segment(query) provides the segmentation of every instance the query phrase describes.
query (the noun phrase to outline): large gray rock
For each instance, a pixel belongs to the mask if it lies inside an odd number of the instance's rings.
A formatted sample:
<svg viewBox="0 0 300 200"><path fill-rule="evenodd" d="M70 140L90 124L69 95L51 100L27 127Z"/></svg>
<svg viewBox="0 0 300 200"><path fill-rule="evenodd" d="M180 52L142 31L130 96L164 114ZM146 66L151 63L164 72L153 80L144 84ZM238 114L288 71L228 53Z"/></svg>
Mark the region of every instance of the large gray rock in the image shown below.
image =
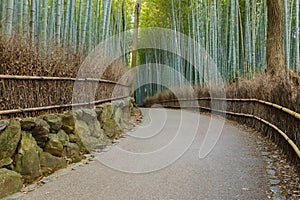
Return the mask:
<svg viewBox="0 0 300 200"><path fill-rule="evenodd" d="M2 132L0 132L0 160L10 157L12 157L15 153L19 142L21 137L21 127L19 122L13 119L11 120L10 120L8 125L6 129Z"/></svg>
<svg viewBox="0 0 300 200"><path fill-rule="evenodd" d="M101 121L104 119L112 119L113 117L114 111L114 107L111 103L107 103L107 104L102 105L102 110L100 118L100 122Z"/></svg>
<svg viewBox="0 0 300 200"><path fill-rule="evenodd" d="M122 124L123 112L121 108L119 107L118 106L115 110L114 115L114 117L113 117L115 121L119 124Z"/></svg>
<svg viewBox="0 0 300 200"><path fill-rule="evenodd" d="M81 159L80 154L80 150L79 146L75 143L69 143L67 147L65 147L66 154L68 158L71 158L73 162L76 161L82 160Z"/></svg>
<svg viewBox="0 0 300 200"><path fill-rule="evenodd" d="M124 110L120 107L119 107L115 109L114 118L113 118L119 126L120 130L121 128L122 130L127 128L129 119L126 119L124 114Z"/></svg>
<svg viewBox="0 0 300 200"><path fill-rule="evenodd" d="M22 119L20 123L21 123L21 126L22 130L29 131L31 131L35 126L35 118L25 118L27 119Z"/></svg>
<svg viewBox="0 0 300 200"><path fill-rule="evenodd" d="M90 130L91 136L98 138L102 137L102 135L105 135L104 131L101 127L100 122L96 119L86 124L88 125Z"/></svg>
<svg viewBox="0 0 300 200"><path fill-rule="evenodd" d="M72 112L70 111L68 112L67 112L61 115L62 119L62 129L68 134L72 134L74 130L75 126L75 120Z"/></svg>
<svg viewBox="0 0 300 200"><path fill-rule="evenodd" d="M69 138L65 131L64 130L60 130L57 134L57 136L59 140L64 147L68 145L69 143Z"/></svg>
<svg viewBox="0 0 300 200"><path fill-rule="evenodd" d="M79 137L80 135L80 138L88 136L91 136L91 134L88 124L86 122L79 120L77 120L75 124L75 132Z"/></svg>
<svg viewBox="0 0 300 200"><path fill-rule="evenodd" d="M0 120L0 132L4 130L5 130L9 123L9 121L7 120Z"/></svg>
<svg viewBox="0 0 300 200"><path fill-rule="evenodd" d="M93 122L89 124L88 123L91 132L91 136L97 140L98 144L107 144L109 141L109 139L105 133L105 132L101 127L101 125L99 121L98 120L94 120L94 122Z"/></svg>
<svg viewBox="0 0 300 200"><path fill-rule="evenodd" d="M88 151L92 150L95 146L97 143L98 145L98 139L92 136L91 131L87 123L83 121L79 120L77 120L75 126L75 134L80 140L76 143L78 144L81 151L83 150L83 151L87 150Z"/></svg>
<svg viewBox="0 0 300 200"><path fill-rule="evenodd" d="M131 122L131 112L129 107L125 107L122 109L123 113L122 120L123 122L127 127L131 125L130 120Z"/></svg>
<svg viewBox="0 0 300 200"><path fill-rule="evenodd" d="M49 153L55 156L62 157L64 152L63 144L61 142L57 134L49 134L48 137L49 137L49 141L47 142L45 147L44 150L44 151Z"/></svg>
<svg viewBox="0 0 300 200"><path fill-rule="evenodd" d="M100 117L100 121L101 127L104 131L107 136L111 139L115 139L114 138L119 136L122 131L121 130L119 126L119 125L114 118L114 106L110 103L103 105L103 109Z"/></svg>
<svg viewBox="0 0 300 200"><path fill-rule="evenodd" d="M40 158L40 162L41 168L43 172L44 175L47 175L54 172L55 171L59 169L65 168L67 165L67 164L66 160L62 158L56 157L47 152L42 152Z"/></svg>
<svg viewBox="0 0 300 200"><path fill-rule="evenodd" d="M107 136L111 139L113 139L119 137L122 132L122 130L120 128L118 123L113 119L102 119L103 121L101 123L102 128Z"/></svg>
<svg viewBox="0 0 300 200"><path fill-rule="evenodd" d="M0 199L12 194L17 193L15 192L20 192L23 186L21 175L13 171L3 168L4 169L0 169Z"/></svg>
<svg viewBox="0 0 300 200"><path fill-rule="evenodd" d="M50 132L52 133L56 133L61 129L62 125L62 119L59 115L55 115L51 114L52 115L46 115L42 118L50 125Z"/></svg>
<svg viewBox="0 0 300 200"><path fill-rule="evenodd" d="M46 143L48 140L48 135L50 131L50 127L46 121L42 119L38 118L37 118L35 122L36 124L35 128L32 131L32 135L35 139L36 140L38 145L42 148L44 148Z"/></svg>
<svg viewBox="0 0 300 200"><path fill-rule="evenodd" d="M98 121L100 121L101 114L103 110L103 107L99 106L95 108L95 113L96 111Z"/></svg>
<svg viewBox="0 0 300 200"><path fill-rule="evenodd" d="M18 149L18 154L17 154L15 159L16 165L14 171L15 171L21 174L24 178L26 183L32 182L34 180L42 175L40 166L40 162L39 158L42 151L38 146L35 140L30 133L26 133L25 131L22 131L22 137L21 142Z"/></svg>
<svg viewBox="0 0 300 200"><path fill-rule="evenodd" d="M95 110L91 109L83 109L82 112L83 112L82 121L86 121L84 122L88 123L95 120L97 118L97 114Z"/></svg>

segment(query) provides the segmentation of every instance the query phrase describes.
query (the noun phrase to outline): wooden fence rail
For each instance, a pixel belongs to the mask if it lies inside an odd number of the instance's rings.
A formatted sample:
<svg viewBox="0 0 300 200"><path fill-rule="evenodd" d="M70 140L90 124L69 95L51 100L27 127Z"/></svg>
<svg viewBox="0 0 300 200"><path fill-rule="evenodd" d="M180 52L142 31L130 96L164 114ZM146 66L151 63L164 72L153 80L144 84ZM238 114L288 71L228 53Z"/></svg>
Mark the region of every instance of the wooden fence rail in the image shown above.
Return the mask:
<svg viewBox="0 0 300 200"><path fill-rule="evenodd" d="M52 77L32 76L0 75L0 119L19 116L32 117L47 112L59 112L74 107L94 105L122 99L128 98L129 92L128 92L132 87L126 83L121 83L113 81L101 79L87 78ZM76 82L80 83L77 90L73 91ZM90 95L94 93L94 98ZM74 100L74 92L76 97ZM76 104L71 102L76 102Z"/></svg>
<svg viewBox="0 0 300 200"><path fill-rule="evenodd" d="M7 75L0 75L0 81L1 79L16 80L35 80L59 81L71 81L76 82L74 81L83 82L95 82L106 83L110 84L117 85L129 88L131 86L117 82L108 80L101 79L85 78L79 78L61 77L51 77L33 76L25 76Z"/></svg>
<svg viewBox="0 0 300 200"><path fill-rule="evenodd" d="M291 140L287 134L275 125L271 123L266 120L254 115L248 114L231 112L227 111L214 109L206 107L198 106L173 106L167 105L166 108L181 109L179 108L190 109L194 109L195 108L219 113L226 114L239 117L243 117L252 118L257 120L272 128L280 134L288 143L294 151L298 157L299 159L300 157L300 150L298 146ZM256 102L260 103L264 105L270 106L277 109L282 111L294 117L299 120L300 120L300 114L296 112L282 106L269 102L257 99L234 99L218 98L204 97L206 98L186 99L176 99L164 100L156 102L157 103L168 103L172 102L189 101L211 100L227 101L246 102Z"/></svg>
<svg viewBox="0 0 300 200"><path fill-rule="evenodd" d="M186 99L177 99L163 100L156 103L161 103L176 102L185 101L210 100L224 101L241 102L255 102L273 107L286 113L300 120L300 113L298 113L292 110L277 104L261 100L257 99L234 99L218 98L204 97L204 98Z"/></svg>
<svg viewBox="0 0 300 200"><path fill-rule="evenodd" d="M0 111L0 115L16 114L21 113L29 112L40 111L56 109L68 108L77 107L83 106L94 105L115 101L125 99L130 97L128 96L122 96L124 97L119 97L106 99L90 102L84 103L72 104L58 105L42 107L30 108L22 108L11 110L6 110Z"/></svg>

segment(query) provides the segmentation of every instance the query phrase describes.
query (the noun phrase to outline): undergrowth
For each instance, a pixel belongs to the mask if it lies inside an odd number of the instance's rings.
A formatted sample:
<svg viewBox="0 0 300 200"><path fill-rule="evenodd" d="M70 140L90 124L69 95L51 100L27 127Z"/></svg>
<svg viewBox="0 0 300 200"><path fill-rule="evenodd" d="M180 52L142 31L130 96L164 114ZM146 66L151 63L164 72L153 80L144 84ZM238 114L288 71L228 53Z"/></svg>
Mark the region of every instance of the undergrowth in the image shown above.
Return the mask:
<svg viewBox="0 0 300 200"><path fill-rule="evenodd" d="M68 49L67 50L59 46L52 45L46 50L42 51L37 44L31 44L28 39L21 37L16 35L8 39L6 39L0 35L0 74L9 75L34 76L66 77L76 77L79 70L85 58L86 57L80 52L75 54L72 48ZM113 81L117 81L128 71L128 67L122 62L117 60L108 66L102 77L98 77L100 78Z"/></svg>

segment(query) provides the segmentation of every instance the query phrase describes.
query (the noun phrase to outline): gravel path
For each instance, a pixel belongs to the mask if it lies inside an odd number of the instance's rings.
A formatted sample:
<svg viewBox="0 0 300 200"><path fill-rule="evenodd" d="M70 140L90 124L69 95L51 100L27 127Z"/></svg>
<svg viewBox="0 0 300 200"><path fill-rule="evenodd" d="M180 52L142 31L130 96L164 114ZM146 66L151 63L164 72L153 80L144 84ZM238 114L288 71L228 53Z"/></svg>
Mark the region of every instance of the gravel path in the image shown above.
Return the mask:
<svg viewBox="0 0 300 200"><path fill-rule="evenodd" d="M204 116L192 112L157 109L142 110L144 117L143 123L130 133L116 145L109 148L108 152L100 153L90 164L64 170L64 173L54 175L52 180L31 192L17 196L16 199L31 200L61 200L88 199L120 200L177 199L181 200L192 199L267 199L267 191L269 190L268 179L266 172L266 165L251 134L240 130L232 125L214 117ZM200 146L203 151L200 156L209 153L204 159L199 159L199 152ZM207 138L207 132L212 136ZM219 138L218 131L222 131Z"/></svg>

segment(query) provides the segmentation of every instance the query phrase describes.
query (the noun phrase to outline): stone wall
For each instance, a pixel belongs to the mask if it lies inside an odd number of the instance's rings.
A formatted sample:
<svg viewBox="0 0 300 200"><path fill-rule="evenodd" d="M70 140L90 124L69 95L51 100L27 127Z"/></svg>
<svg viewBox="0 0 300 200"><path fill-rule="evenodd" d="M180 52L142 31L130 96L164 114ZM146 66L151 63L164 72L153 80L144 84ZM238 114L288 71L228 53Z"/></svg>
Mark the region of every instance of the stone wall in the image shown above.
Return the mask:
<svg viewBox="0 0 300 200"><path fill-rule="evenodd" d="M131 116L133 109L134 99L127 99L120 101L101 105L93 109L81 109L74 111L70 111L60 114L45 115L35 118L0 120L0 198L11 194L20 191L23 184L28 184L59 169L66 167L69 163L78 162L84 157L83 155L95 149L100 149L111 143L115 139L119 137L123 131L131 127Z"/></svg>

